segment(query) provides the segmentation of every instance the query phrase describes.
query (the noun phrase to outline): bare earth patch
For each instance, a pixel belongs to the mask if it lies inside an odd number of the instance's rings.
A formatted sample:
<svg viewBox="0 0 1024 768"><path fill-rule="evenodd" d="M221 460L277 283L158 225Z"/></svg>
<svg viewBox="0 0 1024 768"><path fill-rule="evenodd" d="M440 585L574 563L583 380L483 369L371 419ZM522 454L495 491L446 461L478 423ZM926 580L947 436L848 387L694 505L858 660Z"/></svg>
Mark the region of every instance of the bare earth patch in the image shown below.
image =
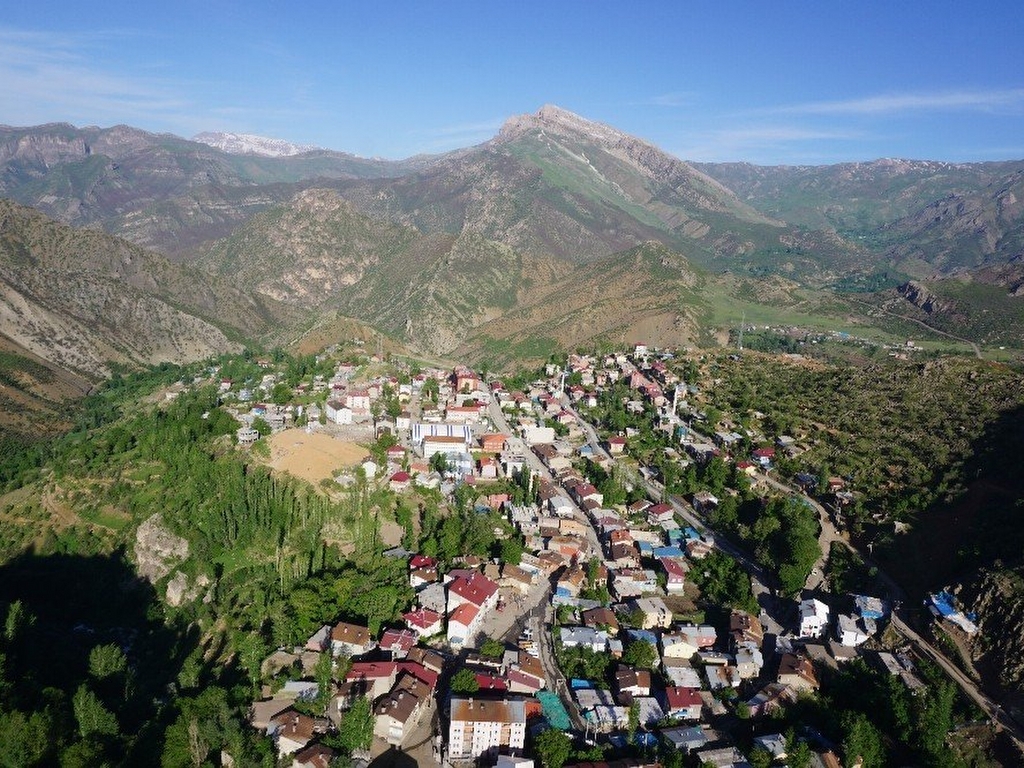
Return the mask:
<svg viewBox="0 0 1024 768"><path fill-rule="evenodd" d="M324 479L331 478L340 468L358 464L369 455L366 448L358 444L339 440L324 434L315 432L310 434L301 429L288 429L268 437L271 454L270 466L275 470L287 472L294 476L315 484Z"/></svg>

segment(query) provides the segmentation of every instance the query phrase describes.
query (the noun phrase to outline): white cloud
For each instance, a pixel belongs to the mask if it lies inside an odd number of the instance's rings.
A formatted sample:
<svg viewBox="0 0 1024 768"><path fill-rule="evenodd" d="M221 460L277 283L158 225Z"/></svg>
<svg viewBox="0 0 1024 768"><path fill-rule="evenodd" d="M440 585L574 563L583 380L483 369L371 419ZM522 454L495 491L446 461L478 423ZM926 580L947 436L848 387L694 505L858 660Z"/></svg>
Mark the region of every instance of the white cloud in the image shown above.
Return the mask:
<svg viewBox="0 0 1024 768"><path fill-rule="evenodd" d="M677 107L691 105L694 99L693 92L677 91L662 94L654 96L641 103L642 105L665 107Z"/></svg>
<svg viewBox="0 0 1024 768"><path fill-rule="evenodd" d="M27 124L56 119L84 122L117 122L175 115L187 111L188 100L181 96L178 84L162 79L114 74L96 65L92 59L92 49L127 33L115 32L74 35L6 29L0 28L0 113L9 121Z"/></svg>
<svg viewBox="0 0 1024 768"><path fill-rule="evenodd" d="M494 137L505 121L501 118L494 118L488 120L460 123L425 130L417 132L418 136L426 137L421 141L415 141L419 152L440 152L467 147L482 143Z"/></svg>
<svg viewBox="0 0 1024 768"><path fill-rule="evenodd" d="M691 136L689 145L672 152L676 155L687 160L714 162L740 160L757 162L772 158L772 162L777 162L779 158L786 158L785 162L806 163L823 161L830 155L820 152L821 146L836 142L861 141L868 137L862 132L843 129L817 128L778 124L753 125L702 132Z"/></svg>
<svg viewBox="0 0 1024 768"><path fill-rule="evenodd" d="M811 102L783 107L768 111L796 114L844 115L880 115L927 111L976 111L989 112L1016 111L1024 108L1024 89L998 89L994 90L964 90L927 93L885 94L853 99Z"/></svg>

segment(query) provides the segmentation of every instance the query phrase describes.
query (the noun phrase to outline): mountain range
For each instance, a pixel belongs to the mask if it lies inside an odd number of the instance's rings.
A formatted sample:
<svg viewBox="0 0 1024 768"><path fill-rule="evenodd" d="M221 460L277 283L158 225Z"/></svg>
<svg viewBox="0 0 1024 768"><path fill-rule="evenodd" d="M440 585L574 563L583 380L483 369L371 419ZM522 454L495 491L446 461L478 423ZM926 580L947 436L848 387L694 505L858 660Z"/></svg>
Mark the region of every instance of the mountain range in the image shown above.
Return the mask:
<svg viewBox="0 0 1024 768"><path fill-rule="evenodd" d="M745 315L812 322L824 312L854 326L883 324L880 318L901 317L977 343L1020 346L1024 320L1024 161L971 164L892 160L824 166L773 167L686 163L637 138L549 105L532 114L513 117L486 143L450 153L391 162L238 134L201 134L192 140L120 126L105 129L54 124L0 131L0 280L5 340L18 349L87 378L105 375L109 362L146 362L202 356L246 340L274 343L295 339L325 316L354 318L423 352L499 361L544 357L562 347L605 341L706 342Z"/></svg>

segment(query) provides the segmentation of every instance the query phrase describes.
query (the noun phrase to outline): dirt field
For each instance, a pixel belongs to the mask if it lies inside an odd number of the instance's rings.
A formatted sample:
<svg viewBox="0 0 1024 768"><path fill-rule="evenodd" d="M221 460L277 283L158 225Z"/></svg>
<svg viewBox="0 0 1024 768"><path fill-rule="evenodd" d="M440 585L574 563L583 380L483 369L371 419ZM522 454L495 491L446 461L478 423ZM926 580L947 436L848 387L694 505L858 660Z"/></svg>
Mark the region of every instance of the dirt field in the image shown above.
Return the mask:
<svg viewBox="0 0 1024 768"><path fill-rule="evenodd" d="M370 454L363 446L354 443L342 441L321 433L308 434L302 429L289 429L269 437L271 456L270 466L274 469L284 471L315 484L323 479L332 477L340 468L357 464Z"/></svg>

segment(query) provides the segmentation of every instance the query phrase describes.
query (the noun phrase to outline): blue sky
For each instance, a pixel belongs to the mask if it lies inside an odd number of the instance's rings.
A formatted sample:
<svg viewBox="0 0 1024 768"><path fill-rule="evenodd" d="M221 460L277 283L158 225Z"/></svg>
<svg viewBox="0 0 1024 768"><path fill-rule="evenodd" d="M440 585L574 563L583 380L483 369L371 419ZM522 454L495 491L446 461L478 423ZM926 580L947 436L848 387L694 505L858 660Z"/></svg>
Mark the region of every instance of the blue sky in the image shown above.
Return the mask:
<svg viewBox="0 0 1024 768"><path fill-rule="evenodd" d="M1024 7L1018 2L757 2L486 2L221 2L45 2L30 3L9 3L0 17L0 124L27 125L57 121L106 126L121 123L188 136L203 130L227 130L260 134L371 156L395 158L477 144L493 136L505 118L552 103L639 136L686 160L821 163L894 157L965 161L1024 158Z"/></svg>

